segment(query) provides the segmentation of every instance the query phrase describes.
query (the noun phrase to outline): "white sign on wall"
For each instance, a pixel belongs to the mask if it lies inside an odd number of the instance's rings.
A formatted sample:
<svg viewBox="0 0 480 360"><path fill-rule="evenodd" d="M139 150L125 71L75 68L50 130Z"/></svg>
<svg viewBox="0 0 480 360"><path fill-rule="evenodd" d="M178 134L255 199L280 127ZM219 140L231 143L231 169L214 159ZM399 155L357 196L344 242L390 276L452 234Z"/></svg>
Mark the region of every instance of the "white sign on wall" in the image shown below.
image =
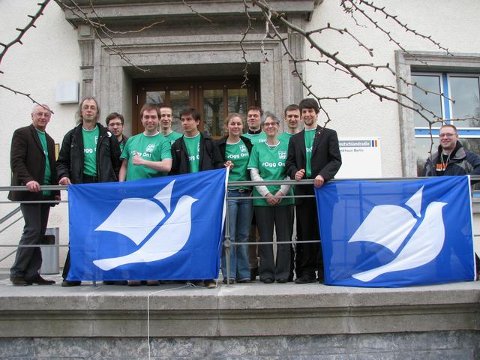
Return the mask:
<svg viewBox="0 0 480 360"><path fill-rule="evenodd" d="M339 140L340 150L342 158L342 165L339 171L335 177L336 179L359 178L378 178L382 177L381 162L381 154L379 138L340 138Z"/></svg>

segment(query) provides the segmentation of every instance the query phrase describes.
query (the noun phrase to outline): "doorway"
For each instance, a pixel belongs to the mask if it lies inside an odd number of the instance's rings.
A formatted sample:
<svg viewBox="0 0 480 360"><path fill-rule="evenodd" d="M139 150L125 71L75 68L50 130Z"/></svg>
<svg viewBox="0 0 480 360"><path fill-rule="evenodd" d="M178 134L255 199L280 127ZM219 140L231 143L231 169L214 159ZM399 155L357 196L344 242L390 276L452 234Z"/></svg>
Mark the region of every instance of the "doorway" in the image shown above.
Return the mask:
<svg viewBox="0 0 480 360"><path fill-rule="evenodd" d="M230 79L200 80L189 81L181 80L171 80L139 81L135 84L132 130L132 135L142 132L143 128L138 114L144 103L165 104L172 107L174 117L172 125L174 131L181 132L179 113L184 107L192 107L200 112L202 120L200 124L200 130L205 132L214 138L218 138L224 135L223 122L228 113L235 112L246 115L249 106L260 104L259 93L259 79L249 79L249 85L242 86L243 78Z"/></svg>

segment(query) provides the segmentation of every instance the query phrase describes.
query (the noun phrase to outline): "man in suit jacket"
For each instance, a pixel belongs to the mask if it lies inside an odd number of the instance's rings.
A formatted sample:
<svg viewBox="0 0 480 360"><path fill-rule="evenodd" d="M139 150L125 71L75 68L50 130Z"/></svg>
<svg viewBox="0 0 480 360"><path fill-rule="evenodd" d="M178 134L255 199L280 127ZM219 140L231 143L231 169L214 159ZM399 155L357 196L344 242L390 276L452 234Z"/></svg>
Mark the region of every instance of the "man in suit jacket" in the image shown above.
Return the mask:
<svg viewBox="0 0 480 360"><path fill-rule="evenodd" d="M32 124L18 129L13 133L10 158L12 174L11 186L25 186L29 191L10 191L8 198L13 201L27 201L60 200L60 191L49 191L41 190L41 185L55 185L57 177L55 166L55 147L54 140L44 131L51 118L51 111L47 105L35 105L31 114ZM15 260L10 270L10 280L13 285L21 286L34 284L43 285L50 285L56 282L42 278L39 273L42 262L41 251L39 247L18 247ZM19 245L39 245L44 237L47 225L51 203L21 203L20 207L24 218L25 224Z"/></svg>
<svg viewBox="0 0 480 360"><path fill-rule="evenodd" d="M304 130L292 136L289 143L288 152L286 163L287 173L291 179L298 181L302 179L314 179L314 186L319 188L334 177L341 165L341 157L337 133L333 130L317 126L317 120L319 109L318 102L312 98L302 99L299 105L302 119L305 126ZM315 270L318 270L318 281L323 283L323 265L320 242L316 243L298 243L296 251L296 284L316 282ZM320 240L318 227L316 202L314 197L296 198L297 234L297 241ZM314 195L313 187L305 185L295 185L295 195Z"/></svg>

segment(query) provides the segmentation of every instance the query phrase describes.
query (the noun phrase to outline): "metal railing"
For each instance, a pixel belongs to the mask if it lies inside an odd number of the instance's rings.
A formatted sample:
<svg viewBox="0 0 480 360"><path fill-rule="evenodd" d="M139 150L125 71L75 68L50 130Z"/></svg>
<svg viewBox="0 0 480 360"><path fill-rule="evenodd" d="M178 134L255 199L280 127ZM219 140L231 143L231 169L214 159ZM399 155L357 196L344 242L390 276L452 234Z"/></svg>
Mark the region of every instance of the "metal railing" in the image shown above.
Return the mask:
<svg viewBox="0 0 480 360"><path fill-rule="evenodd" d="M312 243L319 242L319 240L297 240L292 235L292 240L280 242L274 239L270 242L245 242L237 243L231 241L229 225L229 216L227 207L225 222L225 228L223 245L225 256L227 274L222 274L228 284L230 284L231 274L230 254L232 247L237 246L290 244L294 245L302 243ZM291 180L280 180L278 181L232 181L228 182L228 188L243 186L250 187L261 185L308 185L313 186L313 180L303 180L299 181ZM12 226L23 218L20 211L20 205L0 219L0 234ZM65 244L63 245L58 242L54 244L27 245L11 244L2 244L0 241L0 248L16 248L0 259L0 263L16 253L18 247L68 247L69 245ZM340 180L335 179L330 181L332 183L350 180L356 180L375 181L379 182L386 181L403 180L401 181L423 179L420 177L412 178L393 177L387 178L342 179ZM16 203L20 204L59 203L67 203L69 200L63 200L57 201L53 200L35 201L18 201L0 200L0 204L9 204ZM1 186L0 192L17 191L28 191L25 186ZM59 190L64 191L68 190L68 186L58 185L52 185L48 186L41 186L41 190ZM313 198L315 195L287 195L282 198ZM240 198L243 200L265 199L261 196L250 196ZM473 202L480 204L480 192L476 192L473 197ZM475 183L480 181L480 175L471 175L471 183ZM5 226L5 223L19 213L21 215ZM228 197L227 195L226 200L240 199L238 197ZM480 234L474 234L474 237L480 237Z"/></svg>

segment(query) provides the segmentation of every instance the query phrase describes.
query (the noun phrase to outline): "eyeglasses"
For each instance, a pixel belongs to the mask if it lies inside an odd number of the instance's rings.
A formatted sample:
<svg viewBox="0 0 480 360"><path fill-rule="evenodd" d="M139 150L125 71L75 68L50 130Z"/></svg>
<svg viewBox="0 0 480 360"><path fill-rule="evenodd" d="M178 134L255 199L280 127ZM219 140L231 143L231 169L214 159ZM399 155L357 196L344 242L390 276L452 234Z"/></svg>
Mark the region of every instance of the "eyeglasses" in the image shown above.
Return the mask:
<svg viewBox="0 0 480 360"><path fill-rule="evenodd" d="M457 134L453 133L443 133L439 134L439 136L440 138L444 137L451 138L449 137L453 137Z"/></svg>
<svg viewBox="0 0 480 360"><path fill-rule="evenodd" d="M265 122L264 125L264 127L273 127L277 125L277 123L275 122L269 123Z"/></svg>
<svg viewBox="0 0 480 360"><path fill-rule="evenodd" d="M35 112L34 115L41 117L41 116L50 117L51 115L51 113L49 112Z"/></svg>

